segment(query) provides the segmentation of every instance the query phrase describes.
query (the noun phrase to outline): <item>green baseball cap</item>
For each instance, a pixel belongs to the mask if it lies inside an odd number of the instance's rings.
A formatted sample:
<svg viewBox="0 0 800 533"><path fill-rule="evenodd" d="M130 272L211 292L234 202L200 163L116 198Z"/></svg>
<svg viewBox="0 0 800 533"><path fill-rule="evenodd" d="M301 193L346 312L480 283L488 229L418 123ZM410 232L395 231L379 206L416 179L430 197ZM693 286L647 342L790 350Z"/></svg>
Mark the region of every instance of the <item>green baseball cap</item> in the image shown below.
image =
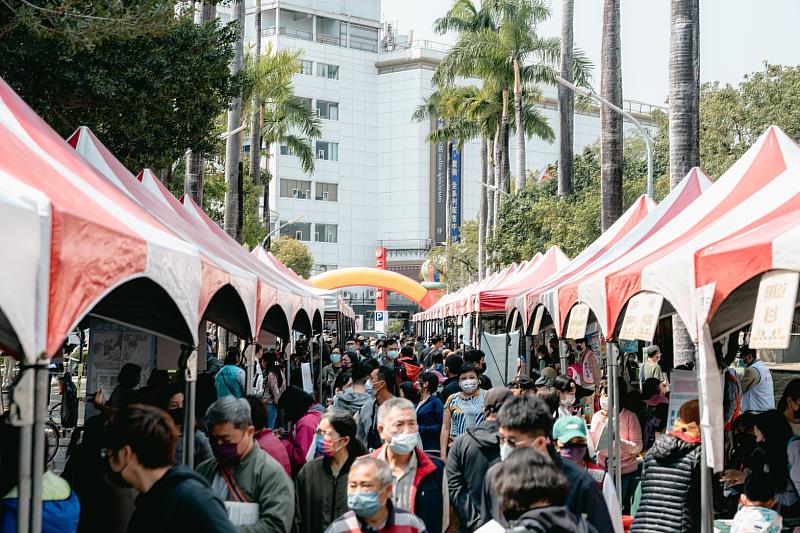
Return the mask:
<svg viewBox="0 0 800 533"><path fill-rule="evenodd" d="M557 419L553 427L553 438L558 441L564 444L575 438L579 438L587 440L587 427L583 420L577 416L569 416Z"/></svg>

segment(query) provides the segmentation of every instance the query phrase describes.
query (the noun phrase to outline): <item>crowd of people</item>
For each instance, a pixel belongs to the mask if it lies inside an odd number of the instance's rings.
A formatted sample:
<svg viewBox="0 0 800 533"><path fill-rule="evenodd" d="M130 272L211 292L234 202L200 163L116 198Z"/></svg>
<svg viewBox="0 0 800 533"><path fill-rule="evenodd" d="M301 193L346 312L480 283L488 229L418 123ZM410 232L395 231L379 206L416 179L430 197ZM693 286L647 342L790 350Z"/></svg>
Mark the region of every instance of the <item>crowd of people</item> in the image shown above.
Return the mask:
<svg viewBox="0 0 800 533"><path fill-rule="evenodd" d="M332 336L304 344L287 358L280 351L256 346L251 382L238 346L227 346L221 360L210 350L205 371L198 376L195 428L184 428L184 383L164 371L155 369L140 389L141 367L126 363L108 402L97 394L91 400L95 412L73 436L63 476L45 473L43 531L74 532L240 531L245 532L471 532L491 523L495 531L662 532L699 531L701 443L699 401L684 402L669 426L669 388L658 345L645 348L643 364L629 364L636 358L624 354L618 362L627 370L617 384L620 411L618 441L621 487L609 476L609 399L611 391L604 364L584 338L560 354L558 341L537 347L530 375L519 374L505 387L488 379L483 351L455 346L436 336L379 340L351 337L340 343ZM716 515L734 519L733 531L777 531L800 513L800 378L789 383L776 407L771 373L751 348L716 347L725 393L726 471L714 481ZM19 454L19 432L6 414L0 421L0 523L2 531L15 530L15 481ZM185 432L193 434L194 471L183 465ZM313 393L298 370L302 362L312 363ZM569 362L564 374L557 372L562 355Z"/></svg>

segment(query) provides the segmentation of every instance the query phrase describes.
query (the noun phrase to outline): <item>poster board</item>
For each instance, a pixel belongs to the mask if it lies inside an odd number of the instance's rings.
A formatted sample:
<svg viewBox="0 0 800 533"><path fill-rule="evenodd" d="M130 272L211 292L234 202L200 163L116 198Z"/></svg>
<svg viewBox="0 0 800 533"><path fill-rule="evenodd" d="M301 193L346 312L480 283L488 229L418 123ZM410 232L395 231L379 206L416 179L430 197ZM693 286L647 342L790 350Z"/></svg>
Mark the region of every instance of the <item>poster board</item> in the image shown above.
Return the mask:
<svg viewBox="0 0 800 533"><path fill-rule="evenodd" d="M485 354L485 375L491 379L494 386L502 384L506 384L516 375L517 367L519 339L519 330L508 335L510 342L508 349L508 355L506 361L506 334L491 335L485 332L481 333L481 348ZM507 368L508 380L503 377Z"/></svg>
<svg viewBox="0 0 800 533"><path fill-rule="evenodd" d="M800 273L788 271L771 271L763 274L760 280L749 344L750 348L765 349L789 349L791 338L791 331L797 297L798 283Z"/></svg>
<svg viewBox="0 0 800 533"><path fill-rule="evenodd" d="M669 411L666 430L671 431L678 414L679 409L685 402L699 398L697 378L694 372L685 370L673 370L671 375Z"/></svg>
<svg viewBox="0 0 800 533"><path fill-rule="evenodd" d="M569 321L566 336L569 339L577 339L585 337L589 313L590 309L588 305L580 303L573 307L569 315Z"/></svg>
<svg viewBox="0 0 800 533"><path fill-rule="evenodd" d="M544 311L544 305L539 305L536 309L535 315L534 316L534 320L532 328L532 335L538 335L541 327L541 322L543 317Z"/></svg>
<svg viewBox="0 0 800 533"><path fill-rule="evenodd" d="M304 391L310 394L314 395L313 383L310 363L305 362L301 364L301 372L303 387Z"/></svg>
<svg viewBox="0 0 800 533"><path fill-rule="evenodd" d="M630 340L641 340L647 342L652 342L658 322L663 302L663 296L653 293L646 292L640 293L632 297L627 306L625 314L619 335L619 339Z"/></svg>
<svg viewBox="0 0 800 533"><path fill-rule="evenodd" d="M100 319L92 319L90 323L89 348L89 361L87 379L87 391L91 393L102 389L104 397L108 399L115 388L120 370L127 363L138 364L142 369L141 380L139 386L143 386L155 365L155 356L156 336L127 326Z"/></svg>

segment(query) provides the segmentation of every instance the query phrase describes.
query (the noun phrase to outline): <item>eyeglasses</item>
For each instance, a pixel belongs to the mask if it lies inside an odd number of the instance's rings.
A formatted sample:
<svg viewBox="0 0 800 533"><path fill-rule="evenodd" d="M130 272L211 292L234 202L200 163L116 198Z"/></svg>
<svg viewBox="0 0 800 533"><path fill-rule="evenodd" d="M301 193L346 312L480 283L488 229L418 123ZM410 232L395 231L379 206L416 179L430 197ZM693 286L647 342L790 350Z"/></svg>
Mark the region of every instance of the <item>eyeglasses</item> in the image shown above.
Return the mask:
<svg viewBox="0 0 800 533"><path fill-rule="evenodd" d="M327 431L323 431L322 429L318 428L315 432L315 433L318 437L329 438L332 440L338 440L336 439L340 438L335 436L335 432L331 430Z"/></svg>
<svg viewBox="0 0 800 533"><path fill-rule="evenodd" d="M499 444L507 444L515 448L522 447L526 447L532 442L530 440L523 442L517 442L512 438L503 437L498 435Z"/></svg>

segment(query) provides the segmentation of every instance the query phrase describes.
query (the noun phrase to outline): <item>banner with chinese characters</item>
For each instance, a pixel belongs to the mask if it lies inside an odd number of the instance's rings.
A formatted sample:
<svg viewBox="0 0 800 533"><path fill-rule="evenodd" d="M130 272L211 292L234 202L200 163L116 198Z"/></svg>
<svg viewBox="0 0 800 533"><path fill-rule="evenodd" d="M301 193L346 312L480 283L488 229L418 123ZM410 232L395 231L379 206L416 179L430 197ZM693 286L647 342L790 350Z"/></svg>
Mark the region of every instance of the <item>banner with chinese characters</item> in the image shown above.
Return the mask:
<svg viewBox="0 0 800 533"><path fill-rule="evenodd" d="M432 145L433 170L432 189L431 188L432 195L433 217L433 232L432 239L435 244L442 245L446 243L448 227L447 212L447 152L448 142L437 142ZM436 130L444 127L445 122L443 118L438 118L435 123Z"/></svg>
<svg viewBox="0 0 800 533"><path fill-rule="evenodd" d="M618 338L626 340L641 340L647 342L652 342L655 333L663 302L663 296L653 293L640 293L631 298L627 306L621 329Z"/></svg>
<svg viewBox="0 0 800 533"><path fill-rule="evenodd" d="M455 143L452 142L450 156L450 197L449 222L450 240L456 242L460 242L461 212L461 170L462 152L457 147Z"/></svg>
<svg viewBox="0 0 800 533"><path fill-rule="evenodd" d="M749 344L750 348L767 349L788 349L790 342L792 325L797 296L799 273L786 271L772 271L762 275L759 286Z"/></svg>

